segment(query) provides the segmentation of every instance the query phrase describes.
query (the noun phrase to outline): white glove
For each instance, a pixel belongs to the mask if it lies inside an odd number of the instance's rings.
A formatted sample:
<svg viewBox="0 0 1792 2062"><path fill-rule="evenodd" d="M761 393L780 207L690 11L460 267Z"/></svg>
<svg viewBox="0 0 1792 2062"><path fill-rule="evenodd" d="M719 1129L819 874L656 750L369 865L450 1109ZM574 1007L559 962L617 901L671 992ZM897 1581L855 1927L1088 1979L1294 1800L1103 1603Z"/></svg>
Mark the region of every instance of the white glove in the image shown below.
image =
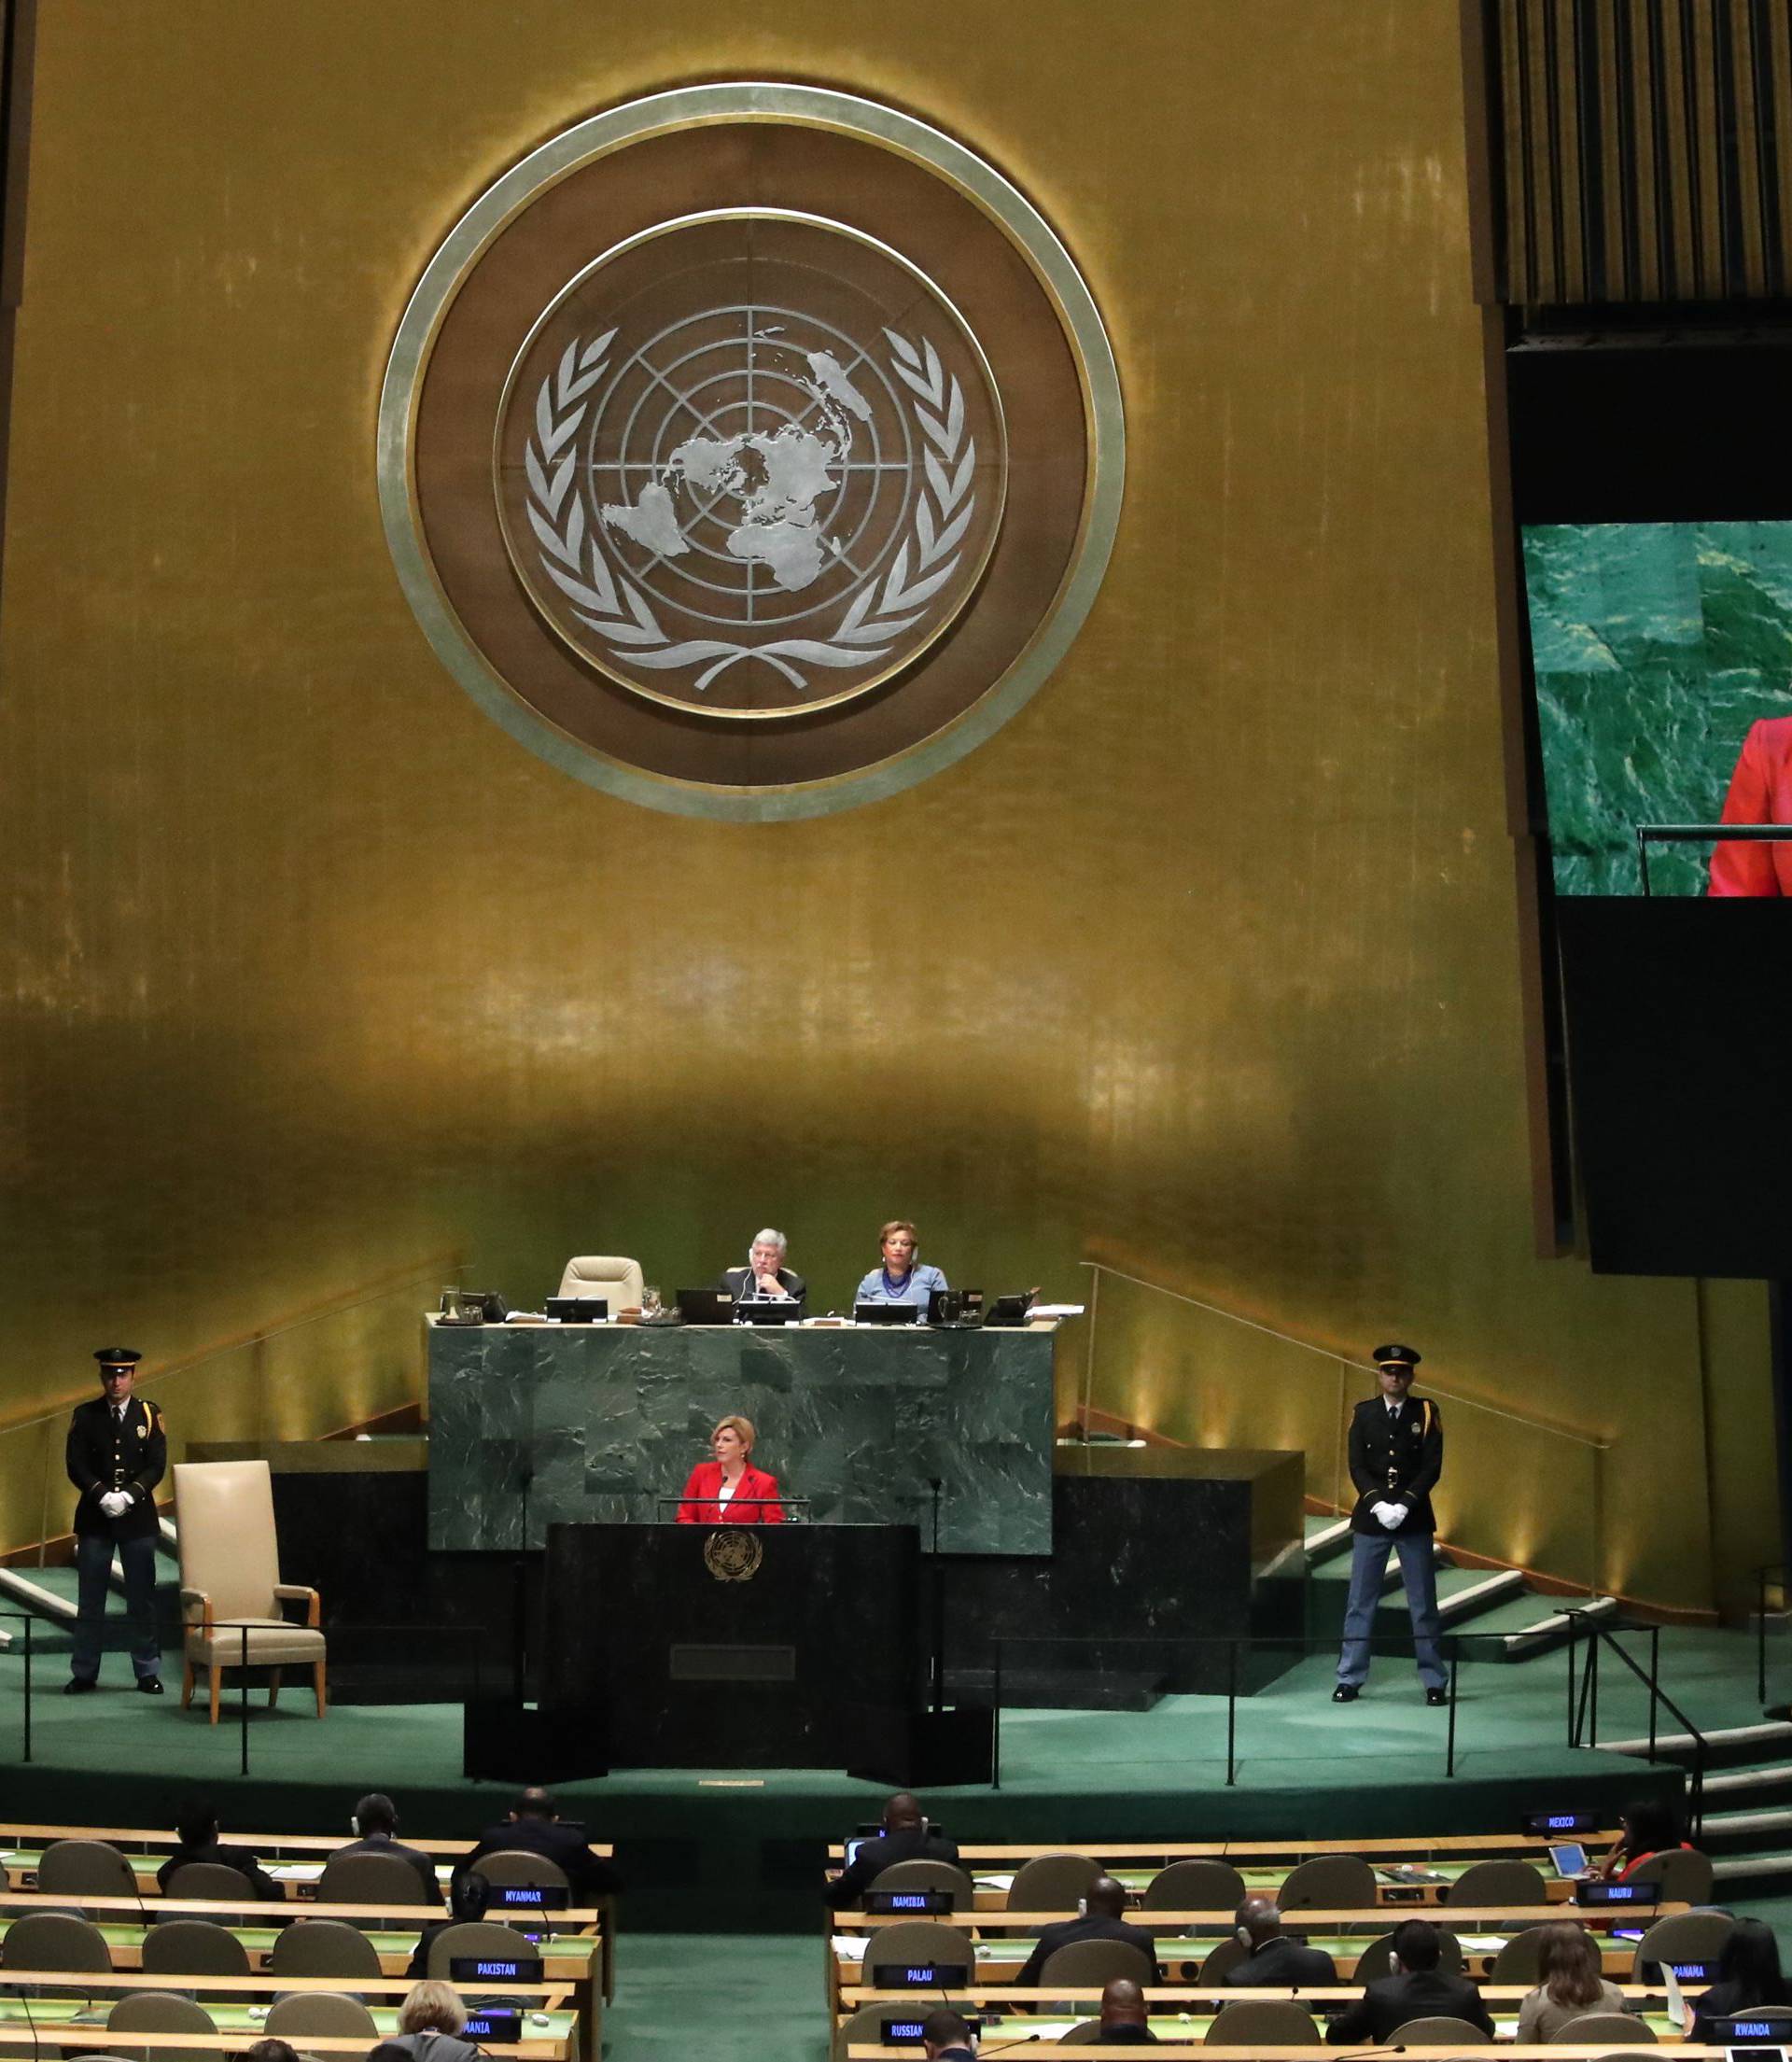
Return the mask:
<svg viewBox="0 0 1792 2062"><path fill-rule="evenodd" d="M1406 1514L1406 1506L1382 1500L1372 1507L1374 1514L1387 1530L1394 1530L1402 1522Z"/></svg>
<svg viewBox="0 0 1792 2062"><path fill-rule="evenodd" d="M108 1517L117 1518L131 1508L133 1500L129 1494L121 1490L113 1490L101 1497L101 1508Z"/></svg>

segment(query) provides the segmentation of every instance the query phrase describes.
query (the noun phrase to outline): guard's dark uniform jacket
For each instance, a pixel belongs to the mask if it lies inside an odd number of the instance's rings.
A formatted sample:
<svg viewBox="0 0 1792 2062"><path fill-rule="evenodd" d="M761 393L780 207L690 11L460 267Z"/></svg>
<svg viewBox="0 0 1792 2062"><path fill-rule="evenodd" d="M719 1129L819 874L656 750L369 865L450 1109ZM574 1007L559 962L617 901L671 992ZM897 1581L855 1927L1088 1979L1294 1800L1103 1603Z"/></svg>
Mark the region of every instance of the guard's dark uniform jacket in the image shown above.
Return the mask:
<svg viewBox="0 0 1792 2062"><path fill-rule="evenodd" d="M1444 1452L1440 1415L1432 1400L1408 1394L1396 1419L1380 1395L1357 1403L1349 1434L1349 1463L1351 1480L1360 1494L1350 1522L1354 1533L1391 1537L1436 1531L1429 1493L1439 1478ZM1402 1522L1390 1530L1373 1513L1375 1502L1404 1502L1408 1508Z"/></svg>
<svg viewBox="0 0 1792 2062"><path fill-rule="evenodd" d="M165 1473L166 1445L161 1413L152 1402L133 1395L125 1401L121 1421L115 1420L110 1402L103 1396L77 1406L72 1412L65 1451L66 1473L79 1492L74 1528L77 1535L100 1534L120 1540L154 1536L159 1524L152 1494ZM101 1509L101 1497L119 1486L132 1496L132 1508L114 1520Z"/></svg>

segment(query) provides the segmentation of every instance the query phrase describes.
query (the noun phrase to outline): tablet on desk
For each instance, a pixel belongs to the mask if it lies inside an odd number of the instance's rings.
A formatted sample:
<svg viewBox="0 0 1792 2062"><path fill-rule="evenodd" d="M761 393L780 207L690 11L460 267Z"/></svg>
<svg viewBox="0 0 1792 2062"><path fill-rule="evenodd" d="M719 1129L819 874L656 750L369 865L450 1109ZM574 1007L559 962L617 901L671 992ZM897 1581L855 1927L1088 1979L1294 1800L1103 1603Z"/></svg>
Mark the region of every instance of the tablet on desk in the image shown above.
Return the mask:
<svg viewBox="0 0 1792 2062"><path fill-rule="evenodd" d="M1584 1873L1588 1866L1587 1851L1583 1845L1573 1842L1550 1843L1547 1851L1558 1876L1564 1879L1577 1877Z"/></svg>

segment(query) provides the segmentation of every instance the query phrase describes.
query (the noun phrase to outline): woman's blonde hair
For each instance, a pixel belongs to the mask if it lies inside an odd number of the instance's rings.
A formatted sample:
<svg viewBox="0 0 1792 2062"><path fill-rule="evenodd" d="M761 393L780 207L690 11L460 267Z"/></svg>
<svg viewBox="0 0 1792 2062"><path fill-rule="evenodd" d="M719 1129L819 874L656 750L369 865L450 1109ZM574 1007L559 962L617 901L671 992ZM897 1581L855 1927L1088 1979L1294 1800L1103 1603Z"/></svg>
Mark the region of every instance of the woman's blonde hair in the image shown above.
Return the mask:
<svg viewBox="0 0 1792 2062"><path fill-rule="evenodd" d="M400 2033L411 2034L428 2029L458 2036L467 2024L467 2013L453 1985L441 1980L424 1980L413 1985L399 2007L399 2023Z"/></svg>
<svg viewBox="0 0 1792 2062"><path fill-rule="evenodd" d="M918 1236L916 1226L911 1222L904 1220L893 1220L887 1223L881 1227L878 1237L880 1248L890 1237L899 1232L906 1232L918 1245Z"/></svg>
<svg viewBox="0 0 1792 2062"><path fill-rule="evenodd" d="M1555 1921L1539 1928L1538 1964L1541 1981L1551 2001L1563 2007L1587 2007L1598 2002L1603 1993L1601 1955L1587 1929L1577 1922Z"/></svg>
<svg viewBox="0 0 1792 2062"><path fill-rule="evenodd" d="M711 1442L724 1429L733 1429L738 1436L747 1453L750 1454L756 1440L755 1429L750 1420L737 1414L730 1414L721 1418L711 1432Z"/></svg>

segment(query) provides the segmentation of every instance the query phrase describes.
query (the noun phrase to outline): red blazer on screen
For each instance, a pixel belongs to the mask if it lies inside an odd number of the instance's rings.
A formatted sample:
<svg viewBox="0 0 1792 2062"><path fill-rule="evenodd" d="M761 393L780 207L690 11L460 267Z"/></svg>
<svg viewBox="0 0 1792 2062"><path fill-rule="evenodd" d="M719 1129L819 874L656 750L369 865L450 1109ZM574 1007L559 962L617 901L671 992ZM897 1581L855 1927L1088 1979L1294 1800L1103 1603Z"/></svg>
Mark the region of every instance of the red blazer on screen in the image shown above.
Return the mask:
<svg viewBox="0 0 1792 2062"><path fill-rule="evenodd" d="M1792 716L1757 721L1749 730L1734 770L1721 819L1726 823L1756 822L1792 823ZM1713 896L1792 896L1792 842L1717 843L1712 853L1708 893Z"/></svg>
<svg viewBox="0 0 1792 2062"><path fill-rule="evenodd" d="M721 1465L710 1460L694 1466L683 1490L677 1521L680 1523L774 1523L785 1522L781 1505L754 1500L777 1498L780 1493L776 1477L747 1465L735 1493L725 1507L716 1501L721 1483Z"/></svg>

